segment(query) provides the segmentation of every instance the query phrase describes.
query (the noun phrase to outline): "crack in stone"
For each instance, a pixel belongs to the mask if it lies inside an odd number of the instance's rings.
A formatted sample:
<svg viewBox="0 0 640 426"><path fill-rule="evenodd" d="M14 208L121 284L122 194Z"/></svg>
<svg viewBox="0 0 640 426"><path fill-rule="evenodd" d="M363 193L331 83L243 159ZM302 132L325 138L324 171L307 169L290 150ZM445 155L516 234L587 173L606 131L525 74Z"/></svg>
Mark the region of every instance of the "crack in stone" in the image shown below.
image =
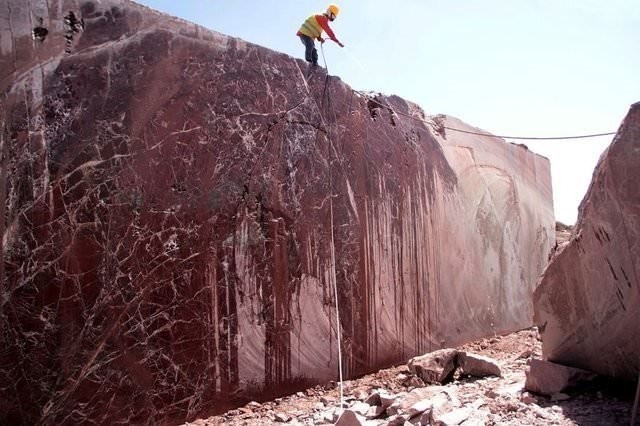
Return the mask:
<svg viewBox="0 0 640 426"><path fill-rule="evenodd" d="M320 125L312 123L307 121L301 120L286 120L287 123L292 124L307 125L325 134L325 135L328 134L327 130L321 127Z"/></svg>
<svg viewBox="0 0 640 426"><path fill-rule="evenodd" d="M8 16L9 29L11 36L11 49L13 56L13 67L12 74L15 74L17 71L17 50L15 47L15 38L12 21L12 11L9 0L7 2Z"/></svg>

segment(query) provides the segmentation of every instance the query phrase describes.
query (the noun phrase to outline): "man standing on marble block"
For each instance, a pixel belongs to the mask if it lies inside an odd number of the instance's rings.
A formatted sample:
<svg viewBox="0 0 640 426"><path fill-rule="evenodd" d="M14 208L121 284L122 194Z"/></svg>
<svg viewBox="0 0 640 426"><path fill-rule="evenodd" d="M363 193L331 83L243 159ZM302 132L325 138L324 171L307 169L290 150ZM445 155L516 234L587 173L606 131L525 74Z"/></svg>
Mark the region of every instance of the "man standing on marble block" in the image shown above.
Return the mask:
<svg viewBox="0 0 640 426"><path fill-rule="evenodd" d="M334 21L340 10L335 4L331 4L323 14L316 14L312 15L305 20L297 33L305 47L305 59L314 66L318 66L318 58L317 49L315 48L314 39L316 39L322 43L325 41L322 37L322 32L325 31L330 39L337 43L341 47L345 47L336 37L328 23L330 21Z"/></svg>

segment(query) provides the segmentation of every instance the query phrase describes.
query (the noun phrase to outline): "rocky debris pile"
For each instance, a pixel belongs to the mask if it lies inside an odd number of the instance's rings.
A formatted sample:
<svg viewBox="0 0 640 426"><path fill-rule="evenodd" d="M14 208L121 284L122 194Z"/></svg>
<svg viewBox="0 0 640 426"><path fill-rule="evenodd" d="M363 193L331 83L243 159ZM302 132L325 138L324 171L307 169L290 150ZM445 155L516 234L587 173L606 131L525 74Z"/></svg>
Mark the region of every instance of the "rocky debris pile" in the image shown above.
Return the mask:
<svg viewBox="0 0 640 426"><path fill-rule="evenodd" d="M448 425L471 421L471 424L484 424L483 414L476 416L480 408L487 405L485 399L479 398L474 401L468 400L464 402L458 396L458 391L454 388L447 388L442 385L453 380L458 372L457 378L474 377L501 376L501 370L497 361L485 356L455 349L443 349L411 359L407 365L408 369L401 372L395 377L403 383L409 382L417 387L408 392L403 391L393 394L384 388L370 389L365 398L358 398L343 411L339 410L330 411L333 417L338 416L335 424L347 426L353 425L376 424L402 425L408 421L413 424L428 425Z"/></svg>
<svg viewBox="0 0 640 426"><path fill-rule="evenodd" d="M451 380L459 366L461 375L466 375L478 377L495 376L501 376L501 371L497 362L491 358L476 354L459 351L455 349L442 349L417 357L412 358L408 363L409 370L427 384L443 384Z"/></svg>
<svg viewBox="0 0 640 426"><path fill-rule="evenodd" d="M573 230L573 226L567 225L561 222L556 222L556 239L558 246L562 246L566 243L568 243L571 237Z"/></svg>
<svg viewBox="0 0 640 426"><path fill-rule="evenodd" d="M620 384L608 385L591 381L586 388L562 388L566 393L556 392L551 397L535 394L525 388L527 368L535 372L540 383L544 383L541 376L557 366L537 360L541 355L541 347L536 328L502 336L483 339L458 348L435 352L423 357L415 357L410 364L428 364L429 355L431 364L437 364L436 360L455 359L456 368L448 383L428 385L406 365L387 369L344 383L344 407L340 406L340 391L334 382L325 387L319 386L262 404L254 401L222 415L188 423L192 426L278 424L303 425L379 426L412 425L456 425L471 426L500 424L609 425L628 423L633 395L627 393L621 398L616 389ZM471 363L462 364L461 358L473 359L477 357L499 367L499 374L479 377L470 374Z"/></svg>
<svg viewBox="0 0 640 426"><path fill-rule="evenodd" d="M550 258L557 252L561 251L566 245L570 242L573 231L573 227L560 222L556 222L556 243L553 249L549 254Z"/></svg>

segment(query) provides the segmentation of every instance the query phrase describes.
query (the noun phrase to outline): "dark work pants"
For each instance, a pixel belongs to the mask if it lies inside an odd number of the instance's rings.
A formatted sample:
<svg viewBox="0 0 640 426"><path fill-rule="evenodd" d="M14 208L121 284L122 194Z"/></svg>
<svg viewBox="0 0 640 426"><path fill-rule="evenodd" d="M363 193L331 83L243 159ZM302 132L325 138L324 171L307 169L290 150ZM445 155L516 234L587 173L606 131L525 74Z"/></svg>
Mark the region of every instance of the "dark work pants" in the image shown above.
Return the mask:
<svg viewBox="0 0 640 426"><path fill-rule="evenodd" d="M310 62L316 66L318 62L318 54L313 40L311 37L304 35L300 35L300 38L305 47L305 57L306 61Z"/></svg>

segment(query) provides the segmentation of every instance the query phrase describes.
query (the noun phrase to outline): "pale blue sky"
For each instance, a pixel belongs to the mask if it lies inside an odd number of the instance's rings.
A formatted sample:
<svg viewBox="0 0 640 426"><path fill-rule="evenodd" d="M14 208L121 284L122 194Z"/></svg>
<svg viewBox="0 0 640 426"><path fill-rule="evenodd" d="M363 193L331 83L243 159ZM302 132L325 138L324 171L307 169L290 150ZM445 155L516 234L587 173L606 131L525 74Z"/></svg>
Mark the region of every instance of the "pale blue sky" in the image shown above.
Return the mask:
<svg viewBox="0 0 640 426"><path fill-rule="evenodd" d="M396 94L421 105L427 114L449 114L495 134L522 136L551 136L584 134L616 131L631 104L640 101L640 0L405 0L383 1L346 0L336 3L343 9L332 27L346 48L327 42L324 49L329 70L356 89ZM304 48L295 34L303 19L313 12L324 11L330 2L311 0L138 0L143 4L223 33L301 58ZM556 219L568 224L574 224L579 203L586 192L598 158L611 141L610 137L568 141L523 141L531 150L551 159Z"/></svg>

